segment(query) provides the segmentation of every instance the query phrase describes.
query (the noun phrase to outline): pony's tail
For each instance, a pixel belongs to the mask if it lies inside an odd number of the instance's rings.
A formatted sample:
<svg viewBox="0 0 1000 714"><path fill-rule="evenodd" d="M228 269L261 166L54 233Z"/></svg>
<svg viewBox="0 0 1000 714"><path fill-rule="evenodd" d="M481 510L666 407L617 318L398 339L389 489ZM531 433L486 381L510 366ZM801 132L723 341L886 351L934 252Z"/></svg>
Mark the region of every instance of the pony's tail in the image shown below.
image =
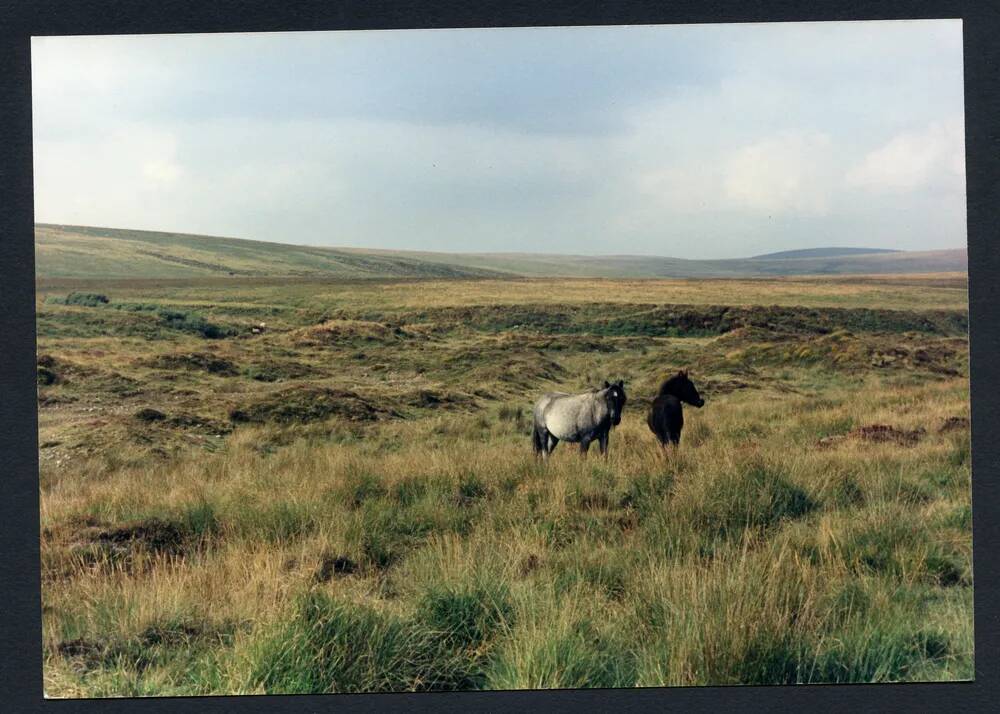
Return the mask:
<svg viewBox="0 0 1000 714"><path fill-rule="evenodd" d="M540 453L544 450L544 446L541 432L539 427L536 423L533 427L533 447L536 454Z"/></svg>

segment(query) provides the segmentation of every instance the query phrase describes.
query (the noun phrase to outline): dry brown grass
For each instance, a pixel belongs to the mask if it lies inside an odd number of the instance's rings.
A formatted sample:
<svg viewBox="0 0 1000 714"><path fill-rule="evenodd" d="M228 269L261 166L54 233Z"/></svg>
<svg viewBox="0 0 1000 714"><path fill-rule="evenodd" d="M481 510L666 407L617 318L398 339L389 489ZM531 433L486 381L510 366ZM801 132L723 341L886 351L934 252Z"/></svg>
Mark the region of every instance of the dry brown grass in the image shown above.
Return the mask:
<svg viewBox="0 0 1000 714"><path fill-rule="evenodd" d="M42 389L42 396L73 398L41 409L43 450L41 518L46 690L50 696L149 695L475 686L493 688L956 679L972 677L971 531L967 361L955 360L956 374L936 373L922 363L873 365L868 361L810 360L768 346L756 362L730 357L732 339L585 336L615 349L598 353L581 336L571 349L543 351L560 368L526 387L502 368L523 335L479 335L457 325L431 339L409 324L398 342L392 329L356 330L361 312L335 318L353 329L327 342L297 347L294 332L215 342L180 334L153 341L98 336L42 336L41 350L95 370ZM630 401L606 458L581 458L563 444L545 466L532 457L526 414L535 391L627 373ZM229 408L297 386L347 387L398 412L360 424L335 413L301 424L239 424L218 438L170 419L188 411L226 423ZM645 425L643 409L662 375L683 361L709 396L704 410L688 409L681 450L663 454ZM149 360L159 355L205 352L233 361L238 374L156 369ZM266 360L294 360L320 371L314 378L260 383L239 370ZM106 533L156 522L176 530L169 549L144 535L113 547ZM907 444L856 439L857 429L877 423L919 435ZM117 396L111 370L140 383L140 395ZM407 297L385 287L385 301L432 300L434 285ZM146 424L132 416L144 404L165 412L165 421ZM421 389L470 401L407 401ZM868 333L843 339L899 344L898 335ZM365 671L347 666L362 655L345 643L370 647ZM275 295L255 290L238 304L266 305ZM918 304L940 306L952 299L926 289ZM339 557L356 565L352 572L334 572L325 564ZM285 318L289 330L311 330L302 315ZM550 289L565 300L577 289L560 284ZM907 337L924 347L946 337ZM474 299L488 302L493 286L485 285ZM193 296L179 290L170 294L181 304ZM343 295L340 309L362 299Z"/></svg>

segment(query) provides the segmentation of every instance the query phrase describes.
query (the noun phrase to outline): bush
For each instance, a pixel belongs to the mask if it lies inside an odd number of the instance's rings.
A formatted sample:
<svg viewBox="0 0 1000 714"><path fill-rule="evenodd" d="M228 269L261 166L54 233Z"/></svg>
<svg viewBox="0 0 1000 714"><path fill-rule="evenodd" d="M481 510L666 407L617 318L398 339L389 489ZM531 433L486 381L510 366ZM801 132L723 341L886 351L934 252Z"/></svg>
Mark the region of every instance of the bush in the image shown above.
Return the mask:
<svg viewBox="0 0 1000 714"><path fill-rule="evenodd" d="M210 323L202 316L196 313L166 309L161 309L156 313L164 324L171 329L199 334L208 339L217 339L226 337L234 334L233 330Z"/></svg>
<svg viewBox="0 0 1000 714"><path fill-rule="evenodd" d="M62 298L54 296L48 298L47 302L54 304L73 305L89 307L96 307L108 304L110 301L106 295L96 293L74 292L69 293L66 297Z"/></svg>

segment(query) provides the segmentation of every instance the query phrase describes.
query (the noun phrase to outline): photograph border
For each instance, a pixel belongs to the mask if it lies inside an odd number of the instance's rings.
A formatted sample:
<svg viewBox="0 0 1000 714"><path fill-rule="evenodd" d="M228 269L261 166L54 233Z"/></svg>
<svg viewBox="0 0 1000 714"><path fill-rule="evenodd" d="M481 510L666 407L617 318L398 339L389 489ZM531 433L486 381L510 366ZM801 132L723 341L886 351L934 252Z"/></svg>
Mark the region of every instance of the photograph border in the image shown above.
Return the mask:
<svg viewBox="0 0 1000 714"><path fill-rule="evenodd" d="M14 711L199 711L203 712L380 711L521 711L530 707L554 711L604 710L639 711L673 708L695 712L725 709L916 710L985 711L996 705L1000 637L998 552L1000 548L1000 444L990 436L1000 425L996 385L1000 385L1000 319L1000 253L989 244L1000 232L1000 89L996 71L1000 64L1000 11L986 2L801 2L778 0L657 3L635 0L604 4L595 2L439 2L410 5L352 0L345 2L240 0L109 0L34 0L7 4L0 26L0 127L0 271L0 447L4 493L0 501L4 635L0 640L0 699ZM600 690L192 697L101 700L44 700L42 678L37 407L35 376L34 252L30 52L30 36L334 30L769 22L961 18L963 22L972 431L975 681L958 683L696 687Z"/></svg>

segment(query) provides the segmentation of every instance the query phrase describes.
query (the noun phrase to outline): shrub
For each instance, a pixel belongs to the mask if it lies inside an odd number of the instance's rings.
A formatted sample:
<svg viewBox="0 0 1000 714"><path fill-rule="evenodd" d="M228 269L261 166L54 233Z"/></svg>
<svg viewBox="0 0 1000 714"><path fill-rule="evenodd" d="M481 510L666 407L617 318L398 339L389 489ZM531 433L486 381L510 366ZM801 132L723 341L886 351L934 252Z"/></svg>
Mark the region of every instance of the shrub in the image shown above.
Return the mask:
<svg viewBox="0 0 1000 714"><path fill-rule="evenodd" d="M89 307L96 307L108 304L110 301L106 295L96 293L78 292L70 292L66 297L62 298L54 296L48 298L47 302L54 304L73 305Z"/></svg>
<svg viewBox="0 0 1000 714"><path fill-rule="evenodd" d="M167 327L180 331L197 333L208 339L218 339L233 335L233 330L210 323L202 316L197 313L167 309L159 309L157 315Z"/></svg>

